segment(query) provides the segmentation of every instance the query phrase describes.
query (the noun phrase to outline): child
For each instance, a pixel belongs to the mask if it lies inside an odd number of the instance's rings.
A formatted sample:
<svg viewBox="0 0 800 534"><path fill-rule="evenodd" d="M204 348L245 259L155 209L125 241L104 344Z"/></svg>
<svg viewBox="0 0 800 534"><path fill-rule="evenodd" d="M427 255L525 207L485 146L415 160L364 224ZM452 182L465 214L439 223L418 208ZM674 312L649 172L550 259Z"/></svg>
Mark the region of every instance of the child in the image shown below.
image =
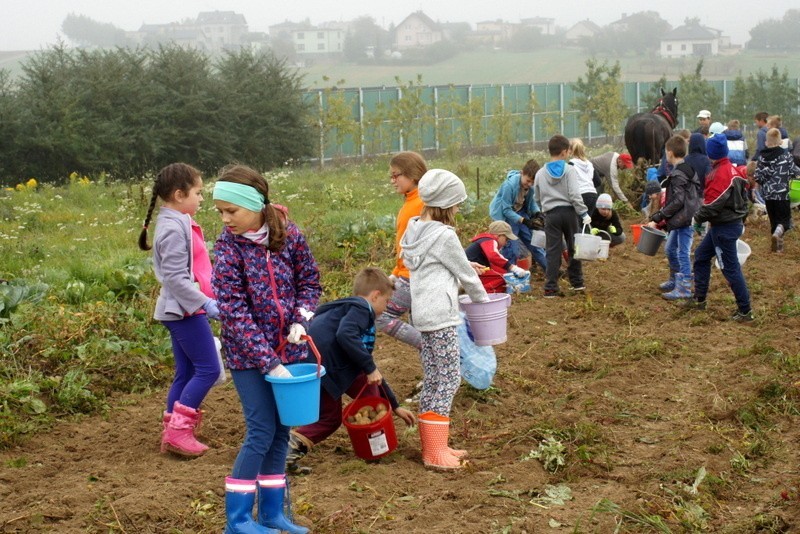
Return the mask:
<svg viewBox="0 0 800 534"><path fill-rule="evenodd" d="M546 268L546 262L544 250L540 247L535 247L531 243L533 229L541 229L543 225L540 209L533 197L532 185L536 174L540 167L536 160L530 159L524 166L521 171L513 170L508 172L506 179L500 187L491 202L489 208L490 217L496 221L504 221L510 225L513 232L519 239L509 241L501 252L511 263L516 264L520 258L524 256L523 251L519 249L520 243L527 248L536 264L540 266L543 272Z"/></svg>
<svg viewBox="0 0 800 534"><path fill-rule="evenodd" d="M791 207L789 197L789 181L800 174L800 170L787 150L782 147L781 131L776 128L772 128L767 131L765 143L765 149L759 155L755 172L755 179L759 186L764 197L767 214L769 218L772 244L771 251L777 253L783 253L783 235L792 227Z"/></svg>
<svg viewBox="0 0 800 534"><path fill-rule="evenodd" d="M588 213L593 213L598 194L593 180L594 174L594 168L591 162L586 158L584 145L581 139L577 138L570 139L570 154L574 157L568 162L573 165L578 179L580 192Z"/></svg>
<svg viewBox="0 0 800 534"><path fill-rule="evenodd" d="M486 268L479 276L485 290L490 293L503 293L506 289L506 283L503 277L505 273L510 272L521 278L528 274L525 270L506 259L499 251L510 241L519 239L513 232L511 227L506 221L493 221L489 226L487 232L478 234L471 240L471 244L466 248L465 252L469 261L474 262Z"/></svg>
<svg viewBox="0 0 800 534"><path fill-rule="evenodd" d="M167 398L167 405L162 418L161 453L169 451L185 457L201 456L209 448L195 438L194 433L201 416L199 407L219 375L220 369L213 335L207 319L218 319L219 312L211 285L211 263L201 228L193 219L202 201L203 184L199 170L183 163L173 163L163 168L156 176L150 204L139 239L139 246L143 251L152 249L147 242L147 231L157 199L161 199L163 204L159 210L154 238L153 269L161 287L154 313L154 319L160 321L170 332L175 363L175 373Z"/></svg>
<svg viewBox="0 0 800 534"><path fill-rule="evenodd" d="M421 335L412 325L402 321L401 317L410 310L411 305L409 285L409 273L400 253L400 240L405 231L410 218L420 215L424 205L419 197L417 185L420 179L427 170L427 166L423 157L416 152L406 151L394 155L390 161L389 177L396 192L404 196L404 203L397 216L395 241L396 263L391 275L395 285L395 289L385 311L377 316L376 326L379 330L419 350L421 346Z"/></svg>
<svg viewBox="0 0 800 534"><path fill-rule="evenodd" d="M741 123L738 119L733 119L728 122L727 127L723 132L727 139L729 154L729 158L732 164L738 166L747 165L748 153L746 140L741 129Z"/></svg>
<svg viewBox="0 0 800 534"><path fill-rule="evenodd" d="M752 322L754 319L751 307L749 291L738 260L736 243L743 231L743 220L748 211L746 187L746 179L736 173L727 156L728 151L726 137L718 133L707 140L707 155L712 160L713 168L706 181L703 203L695 216L695 221L698 225L709 221L710 227L695 251L694 268L694 297L686 304L689 309L705 309L711 270L711 262L718 254L722 273L730 286L736 300L737 310L730 318L735 321Z"/></svg>
<svg viewBox="0 0 800 534"><path fill-rule="evenodd" d="M578 222L588 226L591 222L591 217L588 213L580 193L580 188L574 168L565 161L569 154L569 140L562 135L556 134L548 141L548 149L552 160L536 173L534 185L535 198L545 215L546 251L547 260L546 279L544 287L544 298L563 296L558 287L559 271L562 255L562 239L567 242L568 264L567 274L573 291L581 291L585 290L581 262L574 258L574 234L578 232Z"/></svg>
<svg viewBox="0 0 800 534"><path fill-rule="evenodd" d="M293 524L283 514L285 487L285 468L289 428L280 422L271 385L262 375L291 377L283 363L297 362L305 356L302 337L305 333L304 323L312 317L321 293L318 268L305 239L296 225L285 219L283 213L270 204L268 184L259 172L242 165L233 165L223 169L213 191L215 206L225 227L215 246L216 261L212 281L221 312L221 336L226 349L227 364L241 403L246 427L245 437L230 476L226 478L226 533L265 532L262 526L302 534L308 530ZM258 486L258 525L251 517Z"/></svg>
<svg viewBox="0 0 800 534"><path fill-rule="evenodd" d="M632 158L629 154L622 154L612 151L604 153L589 160L595 169L603 176L607 177L611 189L618 199L626 203L632 209L632 205L625 195L619 183L619 171L633 168Z"/></svg>
<svg viewBox="0 0 800 534"><path fill-rule="evenodd" d="M456 469L462 467L462 458L467 452L454 450L448 447L450 412L455 394L460 384L460 350L456 326L461 323L458 306L458 287L460 282L473 302L487 302L489 298L467 257L453 228L458 205L468 199L464 184L454 173L440 169L430 169L419 182L420 197L426 205L421 215L412 219L401 241L403 259L410 270L413 324L422 334L423 385L419 401L419 429L424 466L445 469Z"/></svg>
<svg viewBox="0 0 800 534"><path fill-rule="evenodd" d="M415 416L409 411L400 407L392 391L375 364L372 355L375 339L375 317L385 310L392 297L393 283L380 269L366 267L357 274L354 281L353 296L324 304L318 308L308 332L319 349L327 372L322 378L320 404L320 418L318 422L293 429L290 434L287 464L291 469L305 455L312 446L324 440L342 425L342 403L341 398L344 393L355 399L366 383L365 395L375 397L384 392L395 413L409 426L414 426Z"/></svg>
<svg viewBox="0 0 800 534"><path fill-rule="evenodd" d="M602 239L611 241L609 247L614 247L625 242L626 237L623 231L621 222L617 213L613 208L613 201L609 194L604 193L598 196L591 218L592 235L600 235Z"/></svg>
<svg viewBox="0 0 800 534"><path fill-rule="evenodd" d="M670 270L670 279L659 286L663 292L662 297L669 300L692 298L692 287L690 254L693 238L692 219L700 206L700 199L697 194L697 176L693 168L683 160L687 152L687 143L683 137L673 136L665 143L666 157L673 169L661 185L666 189L665 204L649 216L648 227L664 229L669 232L665 248Z"/></svg>

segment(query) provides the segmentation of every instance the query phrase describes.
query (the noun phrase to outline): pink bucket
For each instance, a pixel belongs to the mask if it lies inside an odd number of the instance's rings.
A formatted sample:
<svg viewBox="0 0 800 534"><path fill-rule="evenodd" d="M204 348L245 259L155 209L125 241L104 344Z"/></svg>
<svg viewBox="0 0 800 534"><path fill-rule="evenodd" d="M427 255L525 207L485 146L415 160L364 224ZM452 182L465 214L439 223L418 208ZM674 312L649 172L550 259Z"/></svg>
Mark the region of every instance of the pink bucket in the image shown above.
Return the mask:
<svg viewBox="0 0 800 534"><path fill-rule="evenodd" d="M473 303L468 295L460 295L459 300L460 306L466 315L476 344L482 346L496 345L503 343L507 340L507 310L511 303L510 294L489 294L490 301L483 303Z"/></svg>

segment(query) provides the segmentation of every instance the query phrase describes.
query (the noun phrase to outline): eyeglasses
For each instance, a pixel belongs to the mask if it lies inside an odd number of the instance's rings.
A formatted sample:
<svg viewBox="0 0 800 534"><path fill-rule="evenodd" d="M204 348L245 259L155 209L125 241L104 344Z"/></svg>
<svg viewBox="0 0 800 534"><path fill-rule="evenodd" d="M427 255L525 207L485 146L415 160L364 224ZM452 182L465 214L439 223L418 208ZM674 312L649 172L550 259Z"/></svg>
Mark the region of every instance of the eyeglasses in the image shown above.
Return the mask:
<svg viewBox="0 0 800 534"><path fill-rule="evenodd" d="M389 175L389 179L392 180L396 180L399 176L403 176L405 174L401 172L398 173L392 172Z"/></svg>

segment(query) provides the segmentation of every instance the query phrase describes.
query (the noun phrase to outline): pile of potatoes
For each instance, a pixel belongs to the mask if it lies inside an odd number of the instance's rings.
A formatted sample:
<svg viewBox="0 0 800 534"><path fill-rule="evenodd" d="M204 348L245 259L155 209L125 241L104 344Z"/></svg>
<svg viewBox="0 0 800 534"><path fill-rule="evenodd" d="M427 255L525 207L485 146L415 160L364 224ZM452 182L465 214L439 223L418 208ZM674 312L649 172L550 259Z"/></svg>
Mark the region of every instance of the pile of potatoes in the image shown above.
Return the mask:
<svg viewBox="0 0 800 534"><path fill-rule="evenodd" d="M384 417L388 411L388 407L382 403L378 403L375 407L369 406L363 406L353 415L349 415L347 418L348 423L355 425L368 425L377 421Z"/></svg>

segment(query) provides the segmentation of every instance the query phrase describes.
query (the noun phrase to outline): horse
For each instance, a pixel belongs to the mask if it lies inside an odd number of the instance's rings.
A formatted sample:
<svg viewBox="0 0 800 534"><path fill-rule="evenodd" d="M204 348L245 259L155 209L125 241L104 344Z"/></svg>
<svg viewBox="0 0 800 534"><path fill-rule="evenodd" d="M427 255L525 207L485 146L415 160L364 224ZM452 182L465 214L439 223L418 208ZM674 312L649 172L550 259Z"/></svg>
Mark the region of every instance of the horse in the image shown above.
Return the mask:
<svg viewBox="0 0 800 534"><path fill-rule="evenodd" d="M634 164L638 164L640 157L646 160L645 166L657 164L661 157L665 143L670 136L677 123L678 109L677 88L673 89L671 93L667 93L661 88L662 96L654 108L648 113L637 113L628 118L625 128L625 143Z"/></svg>

